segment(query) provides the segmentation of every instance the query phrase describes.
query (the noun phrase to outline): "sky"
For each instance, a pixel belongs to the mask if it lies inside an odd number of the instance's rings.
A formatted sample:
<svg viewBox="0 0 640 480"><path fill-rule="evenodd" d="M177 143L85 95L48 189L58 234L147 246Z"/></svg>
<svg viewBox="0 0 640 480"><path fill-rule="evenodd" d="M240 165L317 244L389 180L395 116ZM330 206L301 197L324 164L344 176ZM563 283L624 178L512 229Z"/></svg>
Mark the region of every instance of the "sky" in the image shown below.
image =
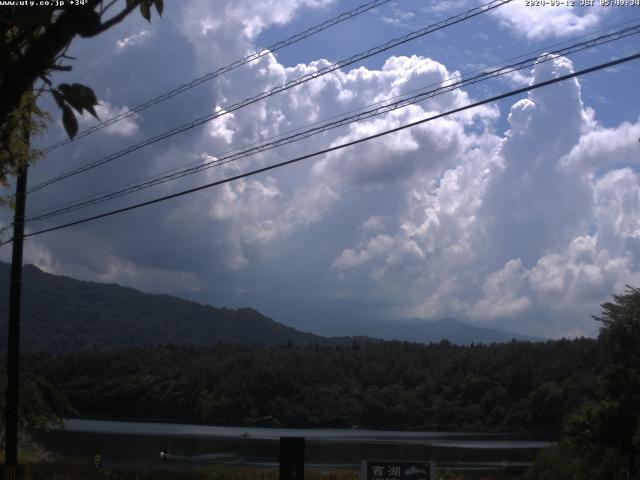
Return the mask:
<svg viewBox="0 0 640 480"><path fill-rule="evenodd" d="M118 283L152 293L166 293L221 307L251 307L284 324L323 335L365 334L372 324L454 318L480 326L551 338L597 335L599 305L640 281L640 61L635 61L434 120L381 138L131 212L26 239L24 260L54 274L99 282ZM638 52L637 35L565 57L542 55L597 33L617 30L640 18L640 7L532 7L517 1L350 65L29 195L28 215L187 164L202 164L209 158L390 98L524 55L540 58L534 67L447 93L416 104L105 203L26 226L29 232L187 189L340 144L610 60ZM353 8L365 1L313 0L169 0L161 19L155 14L150 24L136 13L96 39L76 39L69 50L74 71L58 73L53 81L91 85L100 101L98 116L107 118ZM237 102L479 5L477 0L434 1L396 0L201 85L125 120L49 153L29 170L31 186L194 119L227 108ZM35 146L45 147L65 137L59 112L48 97L41 104L54 118L46 133L33 140ZM81 119L81 129L97 123L88 115ZM1 260L10 260L10 247L0 248ZM0 225L10 224L10 212L2 211Z"/></svg>

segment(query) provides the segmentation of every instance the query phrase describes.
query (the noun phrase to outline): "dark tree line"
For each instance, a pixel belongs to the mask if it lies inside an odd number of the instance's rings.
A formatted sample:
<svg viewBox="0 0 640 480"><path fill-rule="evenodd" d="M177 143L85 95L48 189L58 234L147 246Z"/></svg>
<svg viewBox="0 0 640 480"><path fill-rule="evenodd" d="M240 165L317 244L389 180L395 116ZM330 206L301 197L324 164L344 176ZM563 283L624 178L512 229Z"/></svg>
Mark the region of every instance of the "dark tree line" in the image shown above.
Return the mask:
<svg viewBox="0 0 640 480"><path fill-rule="evenodd" d="M541 343L515 342L493 345L455 346L445 341L430 345L390 342L335 347L307 346L256 347L232 345L202 348L169 345L112 352L75 353L54 356L43 354L29 356L26 360L29 369L59 386L82 415L91 417L148 418L237 425L395 428L403 429L558 432L562 421L588 398L594 398L599 387L597 378L603 367L603 352L595 340L580 339Z"/></svg>

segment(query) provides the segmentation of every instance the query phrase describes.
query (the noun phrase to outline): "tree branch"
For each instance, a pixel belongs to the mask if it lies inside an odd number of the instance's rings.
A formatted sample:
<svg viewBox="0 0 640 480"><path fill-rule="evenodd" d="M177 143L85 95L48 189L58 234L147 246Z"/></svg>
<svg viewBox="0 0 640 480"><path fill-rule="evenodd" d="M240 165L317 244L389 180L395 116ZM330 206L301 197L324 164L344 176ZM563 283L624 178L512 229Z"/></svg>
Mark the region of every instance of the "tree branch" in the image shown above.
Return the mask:
<svg viewBox="0 0 640 480"><path fill-rule="evenodd" d="M113 0L110 2L105 6L102 5L102 1L101 4L101 10L100 14L102 15L108 11L118 0Z"/></svg>
<svg viewBox="0 0 640 480"><path fill-rule="evenodd" d="M108 20L104 22L102 22L100 26L88 34L82 35L85 37L90 38L99 34L107 30L113 26L119 23L127 17L132 11L138 7L140 0L135 0L132 4L128 6L119 13Z"/></svg>

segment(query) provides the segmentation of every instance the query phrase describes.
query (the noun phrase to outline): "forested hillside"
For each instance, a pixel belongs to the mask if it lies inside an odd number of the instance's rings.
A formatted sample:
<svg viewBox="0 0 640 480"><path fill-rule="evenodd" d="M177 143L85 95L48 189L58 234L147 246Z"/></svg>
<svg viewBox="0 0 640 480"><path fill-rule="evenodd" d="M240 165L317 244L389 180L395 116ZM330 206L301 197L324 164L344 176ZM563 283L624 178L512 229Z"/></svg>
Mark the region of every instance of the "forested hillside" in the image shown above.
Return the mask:
<svg viewBox="0 0 640 480"><path fill-rule="evenodd" d="M446 342L429 345L389 342L370 344L354 344L348 347L256 347L229 345L207 348L176 346L130 349L118 352L28 356L25 363L28 369L59 386L83 416L93 417L149 418L238 425L366 427L435 430L520 431L557 432L562 419L588 398L593 398L597 387L596 376L602 368L603 360L600 348L594 339L538 343L516 342L487 346L458 347Z"/></svg>
<svg viewBox="0 0 640 480"><path fill-rule="evenodd" d="M169 342L177 344L210 345L220 342L269 345L292 343L305 345L326 340L322 337L299 331L276 322L250 308L236 309L216 308L167 295L153 295L117 285L80 281L67 277L50 275L28 264L24 269L22 320L22 345L27 350L58 352L156 345ZM6 348L6 326L9 285L9 265L0 261L0 349Z"/></svg>

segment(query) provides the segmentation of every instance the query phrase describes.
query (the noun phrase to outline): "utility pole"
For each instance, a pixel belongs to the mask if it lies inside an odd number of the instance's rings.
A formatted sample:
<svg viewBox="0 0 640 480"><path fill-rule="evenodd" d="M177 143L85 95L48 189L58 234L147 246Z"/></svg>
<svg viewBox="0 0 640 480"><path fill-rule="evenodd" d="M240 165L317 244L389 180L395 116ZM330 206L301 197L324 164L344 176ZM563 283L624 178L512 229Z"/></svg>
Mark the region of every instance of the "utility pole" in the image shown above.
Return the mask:
<svg viewBox="0 0 640 480"><path fill-rule="evenodd" d="M7 353L7 384L5 422L5 480L16 480L18 445L18 395L19 373L20 337L20 320L24 229L27 176L28 167L26 163L18 170L16 189L14 223L12 245L12 253L9 314L8 348ZM27 152L29 148L29 128L25 128L25 139Z"/></svg>

